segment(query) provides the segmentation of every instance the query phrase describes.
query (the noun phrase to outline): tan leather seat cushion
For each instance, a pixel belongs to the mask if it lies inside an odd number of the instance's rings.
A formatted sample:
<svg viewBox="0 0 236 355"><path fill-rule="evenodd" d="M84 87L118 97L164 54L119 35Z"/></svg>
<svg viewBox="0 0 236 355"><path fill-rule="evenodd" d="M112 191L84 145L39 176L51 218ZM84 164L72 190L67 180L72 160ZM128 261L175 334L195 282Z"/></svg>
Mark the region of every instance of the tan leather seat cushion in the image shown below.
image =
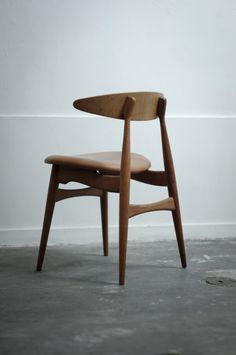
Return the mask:
<svg viewBox="0 0 236 355"><path fill-rule="evenodd" d="M121 152L99 152L97 153L85 154L73 156L53 155L46 158L45 161L46 163L66 166L74 168L82 168L90 170L97 170L102 172L113 173L120 171ZM131 172L136 173L144 171L149 169L151 165L150 161L145 157L141 155L135 153L131 153Z"/></svg>

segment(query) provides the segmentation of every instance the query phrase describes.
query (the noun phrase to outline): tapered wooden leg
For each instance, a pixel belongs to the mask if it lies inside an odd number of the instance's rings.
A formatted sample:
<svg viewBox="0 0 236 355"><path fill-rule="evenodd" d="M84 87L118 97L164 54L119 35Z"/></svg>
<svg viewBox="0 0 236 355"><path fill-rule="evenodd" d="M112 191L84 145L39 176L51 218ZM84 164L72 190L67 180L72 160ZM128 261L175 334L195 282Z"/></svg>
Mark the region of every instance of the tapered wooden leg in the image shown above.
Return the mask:
<svg viewBox="0 0 236 355"><path fill-rule="evenodd" d="M108 193L105 191L103 191L103 196L100 197L101 213L102 230L103 240L103 248L104 256L108 256Z"/></svg>
<svg viewBox="0 0 236 355"><path fill-rule="evenodd" d="M128 217L129 195L129 187L128 185L120 195L119 218L119 283L120 285L124 285L125 281L126 263L127 250L128 228L128 221L129 217ZM126 191L127 188L127 193Z"/></svg>
<svg viewBox="0 0 236 355"><path fill-rule="evenodd" d="M122 152L121 166L120 183L120 189L119 212L119 284L124 286L125 280L126 263L127 247L128 228L129 210L129 206L130 184L130 138L130 117L127 117L126 117L125 121L123 141ZM127 101L128 105L128 116L129 116L129 108L132 112L135 102L133 99L129 98Z"/></svg>
<svg viewBox="0 0 236 355"><path fill-rule="evenodd" d="M167 176L169 197L173 197L175 205L175 209L172 213L175 229L178 246L182 265L183 269L187 266L186 261L185 249L184 242L182 226L180 209L178 195L175 173L174 165L168 136L165 121L165 116L166 100L161 100L159 108L159 113L161 129L162 141L163 153L165 169Z"/></svg>
<svg viewBox="0 0 236 355"><path fill-rule="evenodd" d="M120 205L120 220L119 225L120 223L119 230L119 285L124 285L125 281L126 261L127 251L127 247L128 227L128 214L124 205L123 208L121 203Z"/></svg>
<svg viewBox="0 0 236 355"><path fill-rule="evenodd" d="M58 184L56 180L57 168L58 167L54 166L52 168L49 186L46 205L44 219L41 237L40 247L39 250L37 266L36 270L41 271L45 253L47 245L48 237L50 229L55 203L55 198L58 187Z"/></svg>
<svg viewBox="0 0 236 355"><path fill-rule="evenodd" d="M175 183L171 190L172 190L171 196L172 195L173 196L175 203L175 209L172 213L173 220L175 229L178 246L181 262L183 268L186 268L187 264L186 259L185 249L183 233L181 217L180 209L179 204L177 188L176 183Z"/></svg>

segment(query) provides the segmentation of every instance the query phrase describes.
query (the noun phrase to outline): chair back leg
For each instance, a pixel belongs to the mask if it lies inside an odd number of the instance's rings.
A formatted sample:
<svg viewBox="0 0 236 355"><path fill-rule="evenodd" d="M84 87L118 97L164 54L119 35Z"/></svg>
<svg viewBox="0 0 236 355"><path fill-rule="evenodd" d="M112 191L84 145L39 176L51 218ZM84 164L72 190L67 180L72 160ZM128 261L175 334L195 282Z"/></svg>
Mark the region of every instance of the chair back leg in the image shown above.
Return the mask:
<svg viewBox="0 0 236 355"><path fill-rule="evenodd" d="M177 187L176 181L173 182L171 187L168 187L169 195L173 197L174 199L175 206L175 210L172 211L172 215L174 224L177 242L180 256L181 262L183 268L186 268L187 264L186 259L185 247L184 243L183 230L182 225L180 208L179 203Z"/></svg>
<svg viewBox="0 0 236 355"><path fill-rule="evenodd" d="M58 189L57 174L57 167L53 164L51 174L48 191L47 199L44 218L43 226L42 230L41 239L38 257L37 266L36 270L41 271L43 263L45 253L47 245L48 237L50 229L53 213L56 200L56 194Z"/></svg>
<svg viewBox="0 0 236 355"><path fill-rule="evenodd" d="M163 155L164 161L165 171L167 175L167 181L169 196L174 198L175 210L172 211L172 215L174 224L179 251L182 267L184 268L187 266L184 242L183 232L181 218L177 186L175 174L175 170L171 151L169 139L165 122L165 115L164 117L165 110L164 106L163 112L160 118L161 133L162 139Z"/></svg>

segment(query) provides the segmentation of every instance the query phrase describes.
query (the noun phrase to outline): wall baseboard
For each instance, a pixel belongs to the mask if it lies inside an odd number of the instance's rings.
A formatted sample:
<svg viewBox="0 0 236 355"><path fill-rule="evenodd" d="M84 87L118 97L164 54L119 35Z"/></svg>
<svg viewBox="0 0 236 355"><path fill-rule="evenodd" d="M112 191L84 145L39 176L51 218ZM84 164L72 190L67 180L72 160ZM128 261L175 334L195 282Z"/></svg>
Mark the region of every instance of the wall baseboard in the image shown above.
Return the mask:
<svg viewBox="0 0 236 355"><path fill-rule="evenodd" d="M51 227L48 245L73 244L77 244L100 243L102 239L101 229L100 226L88 227L90 226L81 227L78 226L74 227ZM236 238L236 223L220 224L188 224L184 225L184 231L185 239L194 240L202 240L226 238ZM34 246L39 246L41 228L7 228L5 229L0 229L0 247L11 247ZM129 241L147 242L165 240L175 240L175 235L173 225L139 225L133 226L131 225L129 229ZM118 226L109 226L109 240L112 242L118 242Z"/></svg>

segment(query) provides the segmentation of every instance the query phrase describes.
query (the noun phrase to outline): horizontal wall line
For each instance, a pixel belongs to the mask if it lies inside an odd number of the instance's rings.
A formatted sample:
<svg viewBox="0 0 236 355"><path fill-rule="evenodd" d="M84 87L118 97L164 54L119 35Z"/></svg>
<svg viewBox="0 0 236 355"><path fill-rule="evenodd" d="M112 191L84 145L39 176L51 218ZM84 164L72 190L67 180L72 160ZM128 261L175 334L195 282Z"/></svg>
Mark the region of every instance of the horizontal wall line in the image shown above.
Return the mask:
<svg viewBox="0 0 236 355"><path fill-rule="evenodd" d="M24 114L26 115L21 114L17 115L1 114L0 119L54 119L76 119L93 118L97 117L96 115L88 114L84 115L84 114L79 115L71 114ZM167 113L167 118L170 119L236 119L236 113L231 115L227 114L206 114L202 113L204 114L184 114L168 115Z"/></svg>
<svg viewBox="0 0 236 355"><path fill-rule="evenodd" d="M77 244L102 243L102 234L100 226L89 226L55 227L57 226L51 228L49 239L49 245L70 244ZM194 240L202 240L226 238L236 238L236 223L201 223L197 224L183 224L185 239ZM7 247L34 246L39 245L41 231L41 227L27 227L23 228L0 228L0 247L7 246ZM130 225L129 230L129 241L147 242L165 240L174 240L175 236L174 229L172 224L155 224L151 225ZM118 225L113 225L109 227L109 240L112 242L118 242Z"/></svg>

